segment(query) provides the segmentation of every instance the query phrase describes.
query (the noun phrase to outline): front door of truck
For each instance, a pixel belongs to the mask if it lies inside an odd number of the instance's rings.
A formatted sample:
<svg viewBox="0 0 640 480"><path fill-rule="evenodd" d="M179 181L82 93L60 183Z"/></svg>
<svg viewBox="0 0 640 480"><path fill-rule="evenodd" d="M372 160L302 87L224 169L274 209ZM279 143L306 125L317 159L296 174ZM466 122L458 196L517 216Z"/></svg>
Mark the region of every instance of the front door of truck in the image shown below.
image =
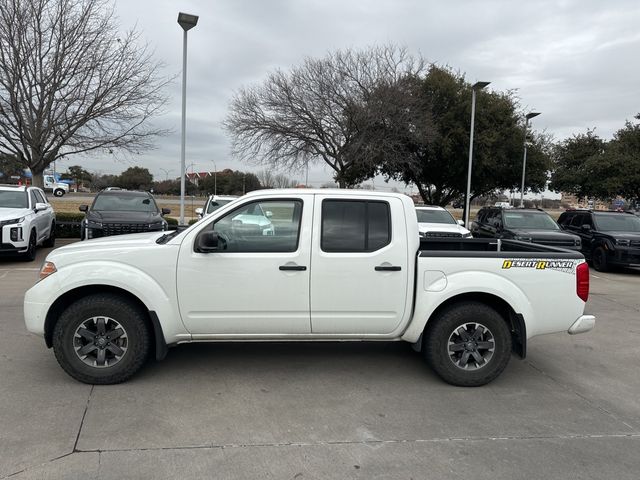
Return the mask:
<svg viewBox="0 0 640 480"><path fill-rule="evenodd" d="M311 312L312 332L316 334L389 334L398 326L404 317L408 295L413 287L408 285L409 269L415 266L408 260L415 261L415 253L408 255L407 222L416 221L415 217L405 218L403 202L398 198L381 196L360 199L347 195L342 197L317 195L315 200L311 266Z"/></svg>
<svg viewBox="0 0 640 480"><path fill-rule="evenodd" d="M197 236L191 235L181 244L177 270L177 285L180 311L185 325L192 334L221 336L310 334L309 291L311 228L313 195L300 196L246 201L208 224L201 232L213 230L218 233L218 250L211 253L199 253L196 247Z"/></svg>

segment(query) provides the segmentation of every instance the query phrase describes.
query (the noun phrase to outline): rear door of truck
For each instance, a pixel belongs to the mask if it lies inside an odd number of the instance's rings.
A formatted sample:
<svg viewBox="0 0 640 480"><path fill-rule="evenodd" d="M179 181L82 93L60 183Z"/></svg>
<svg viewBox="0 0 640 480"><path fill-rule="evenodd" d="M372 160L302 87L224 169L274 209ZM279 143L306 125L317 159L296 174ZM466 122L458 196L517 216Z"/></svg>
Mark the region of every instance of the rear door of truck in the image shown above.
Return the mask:
<svg viewBox="0 0 640 480"><path fill-rule="evenodd" d="M411 288L408 284L414 264L409 265L407 229L403 203L398 197L368 195L360 198L352 195L315 195L312 243L310 300L312 334L386 334L392 332L403 320Z"/></svg>

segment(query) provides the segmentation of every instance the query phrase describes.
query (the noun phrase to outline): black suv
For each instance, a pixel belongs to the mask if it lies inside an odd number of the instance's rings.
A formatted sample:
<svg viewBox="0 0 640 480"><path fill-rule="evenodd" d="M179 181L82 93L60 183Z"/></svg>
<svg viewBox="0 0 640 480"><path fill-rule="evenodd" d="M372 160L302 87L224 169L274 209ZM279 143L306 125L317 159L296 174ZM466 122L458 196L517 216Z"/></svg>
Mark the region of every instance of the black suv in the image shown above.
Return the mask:
<svg viewBox="0 0 640 480"><path fill-rule="evenodd" d="M474 238L497 238L512 239L536 243L550 246L575 250L581 250L581 241L579 236L571 234L562 230L551 216L542 210L538 209L508 209L500 207L484 207L478 212L478 216L471 226L471 231Z"/></svg>
<svg viewBox="0 0 640 480"><path fill-rule="evenodd" d="M148 192L119 190L109 190L98 193L91 206L85 205L80 205L79 210L86 213L81 225L81 240L114 235L168 230L168 223L162 216L170 213L170 209L159 209L152 195Z"/></svg>
<svg viewBox="0 0 640 480"><path fill-rule="evenodd" d="M599 271L605 271L614 266L640 266L640 218L628 212L578 210L570 210L563 213L558 220L563 229L575 233L582 238L582 251L586 258L592 261L593 267Z"/></svg>

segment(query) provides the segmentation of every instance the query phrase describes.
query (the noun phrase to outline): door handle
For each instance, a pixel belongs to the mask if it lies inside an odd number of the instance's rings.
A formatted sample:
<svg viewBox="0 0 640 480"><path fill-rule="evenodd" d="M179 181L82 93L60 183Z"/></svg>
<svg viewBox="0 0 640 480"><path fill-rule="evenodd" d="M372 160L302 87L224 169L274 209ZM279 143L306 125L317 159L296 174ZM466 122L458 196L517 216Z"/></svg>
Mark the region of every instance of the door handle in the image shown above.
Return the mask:
<svg viewBox="0 0 640 480"><path fill-rule="evenodd" d="M394 266L390 265L388 266L380 265L382 266L377 266L375 267L375 271L401 271L401 266Z"/></svg>
<svg viewBox="0 0 640 480"><path fill-rule="evenodd" d="M279 265L279 270L284 271L306 271L307 267L306 266L294 265L281 265L280 267Z"/></svg>

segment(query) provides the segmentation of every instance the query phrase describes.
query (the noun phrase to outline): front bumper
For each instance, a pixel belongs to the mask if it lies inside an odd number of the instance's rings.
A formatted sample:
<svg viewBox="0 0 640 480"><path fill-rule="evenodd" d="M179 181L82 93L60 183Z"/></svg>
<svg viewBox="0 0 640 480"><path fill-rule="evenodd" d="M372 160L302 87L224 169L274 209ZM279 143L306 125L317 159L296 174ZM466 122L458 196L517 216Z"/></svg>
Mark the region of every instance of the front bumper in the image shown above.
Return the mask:
<svg viewBox="0 0 640 480"><path fill-rule="evenodd" d="M28 248L28 235L25 235L26 224L22 223L15 223L13 224L0 225L0 253L8 253L6 254L25 252Z"/></svg>
<svg viewBox="0 0 640 480"><path fill-rule="evenodd" d="M626 247L616 246L614 251L609 250L608 262L613 265L622 266L640 266L640 248L630 247Z"/></svg>
<svg viewBox="0 0 640 480"><path fill-rule="evenodd" d="M567 332L572 335L589 332L594 328L596 320L595 316L591 315L582 315L571 325Z"/></svg>

